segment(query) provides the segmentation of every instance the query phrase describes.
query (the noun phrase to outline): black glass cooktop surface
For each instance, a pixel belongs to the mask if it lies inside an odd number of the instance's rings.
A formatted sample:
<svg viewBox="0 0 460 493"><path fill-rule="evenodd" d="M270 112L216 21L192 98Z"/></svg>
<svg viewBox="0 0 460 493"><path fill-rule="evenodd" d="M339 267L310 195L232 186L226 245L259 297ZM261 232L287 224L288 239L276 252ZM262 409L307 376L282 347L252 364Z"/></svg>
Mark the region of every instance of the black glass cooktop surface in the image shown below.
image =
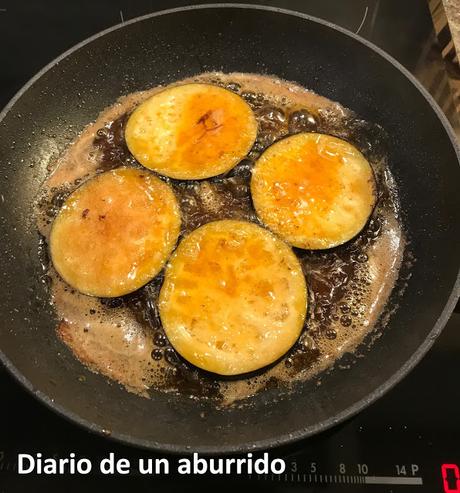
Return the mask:
<svg viewBox="0 0 460 493"><path fill-rule="evenodd" d="M271 451L271 456L285 458L288 470L281 475L221 478L115 477L117 486L136 480L139 489L151 491L173 485L182 490L193 481L208 481L220 486L237 486L242 482L267 491L371 491L460 492L460 399L459 394L460 356L460 314L453 314L444 331L428 354L412 373L379 401L349 421L322 434L289 447ZM145 0L141 1L115 0L83 0L71 2L35 0L26 1L0 0L0 105L4 105L33 74L55 57L81 40L107 27L153 11L190 4L190 1ZM20 476L16 473L18 452L41 453L45 456L66 457L70 454L98 459L113 451L119 457L135 458L154 454L125 446L92 434L58 416L38 402L13 380L6 370L0 367L0 492L23 491L61 490L63 481L67 490L80 491L82 482L88 485L88 478ZM386 50L414 73L436 98L455 126L457 122L449 87L427 4L422 0L310 0L254 1L250 3L278 6L304 12L329 20L363 36Z"/></svg>

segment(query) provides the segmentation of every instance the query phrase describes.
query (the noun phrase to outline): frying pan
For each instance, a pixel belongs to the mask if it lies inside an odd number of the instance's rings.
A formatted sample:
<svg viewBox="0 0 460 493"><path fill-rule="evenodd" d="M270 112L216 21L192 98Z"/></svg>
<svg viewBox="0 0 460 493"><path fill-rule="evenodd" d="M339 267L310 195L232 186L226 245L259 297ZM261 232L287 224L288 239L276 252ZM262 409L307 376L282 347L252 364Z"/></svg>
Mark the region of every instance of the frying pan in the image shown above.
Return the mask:
<svg viewBox="0 0 460 493"><path fill-rule="evenodd" d="M214 453L235 452L272 447L315 434L355 414L381 396L411 370L433 343L449 316L459 292L460 171L454 135L442 112L420 84L399 64L370 43L342 29L315 18L275 8L222 4L174 9L142 17L103 32L78 45L48 65L21 90L0 115L0 191L1 207L0 238L1 360L20 382L50 408L91 430L131 444L164 451ZM96 114L124 94L211 70L266 73L292 80L350 108L365 119L381 124L389 134L389 163L399 188L404 225L415 260L410 278L399 279L394 291L404 291L390 298L387 309L393 313L381 336L346 370L333 370L321 376L321 386L315 380L301 384L287 397L272 388L253 397L247 406L218 410L211 403L195 401L180 395L155 394L151 400L144 399L85 369L55 335L56 319L50 306L37 253L39 242L31 211L36 194L51 162Z"/></svg>

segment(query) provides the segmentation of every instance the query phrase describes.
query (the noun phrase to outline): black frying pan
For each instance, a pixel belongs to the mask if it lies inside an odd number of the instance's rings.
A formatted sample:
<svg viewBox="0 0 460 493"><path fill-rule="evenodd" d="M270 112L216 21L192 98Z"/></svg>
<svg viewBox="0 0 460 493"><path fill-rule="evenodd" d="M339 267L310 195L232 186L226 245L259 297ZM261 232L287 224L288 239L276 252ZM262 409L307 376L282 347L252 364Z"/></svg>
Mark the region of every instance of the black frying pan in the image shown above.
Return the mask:
<svg viewBox="0 0 460 493"><path fill-rule="evenodd" d="M1 212L0 239L1 359L18 380L43 402L61 414L90 429L132 444L168 451L226 452L275 446L317 433L360 411L399 381L424 355L444 325L459 293L460 171L453 133L441 111L419 83L394 60L362 39L325 22L302 15L273 8L223 5L177 9L139 18L90 38L51 63L22 89L0 115ZM44 175L47 160L61 151L100 111L123 94L210 70L269 73L297 82L356 111L362 118L381 124L390 135L389 160L400 191L404 222L416 260L410 279L399 279L397 289L407 282L403 296L388 302L395 311L381 337L346 371L335 370L323 376L321 387L310 382L300 385L291 397L279 399L278 390L268 390L254 397L250 407L222 410L178 396L156 395L151 401L131 394L102 377L85 370L55 335L56 321L49 306L46 288L39 280L38 237L31 213L32 204Z"/></svg>

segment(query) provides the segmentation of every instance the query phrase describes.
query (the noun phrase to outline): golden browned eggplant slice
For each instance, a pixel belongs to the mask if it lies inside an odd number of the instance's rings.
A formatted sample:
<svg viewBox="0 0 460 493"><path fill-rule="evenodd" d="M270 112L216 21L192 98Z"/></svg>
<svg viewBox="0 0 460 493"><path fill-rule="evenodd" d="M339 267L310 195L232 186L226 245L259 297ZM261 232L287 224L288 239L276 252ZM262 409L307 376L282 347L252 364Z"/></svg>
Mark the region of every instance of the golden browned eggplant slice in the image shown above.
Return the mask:
<svg viewBox="0 0 460 493"><path fill-rule="evenodd" d="M53 223L50 238L50 252L54 266L63 279L73 287L84 294L103 297L121 296L138 289L158 274L175 246L180 231L180 212L172 188L148 171L131 168L121 168L102 174L88 181L69 196Z"/></svg>
<svg viewBox="0 0 460 493"><path fill-rule="evenodd" d="M222 375L237 375L257 370L275 361L288 351L300 335L306 314L307 294L306 282L299 262L289 246L266 229L249 222L233 220L223 220L206 224L189 234L179 245L167 266L165 278L160 294L160 315L164 329L172 345L187 360L200 368Z"/></svg>
<svg viewBox="0 0 460 493"><path fill-rule="evenodd" d="M141 164L163 175L178 179L201 179L221 174L229 170L245 157L255 141L257 130L257 122L249 105L239 96L228 90L212 85L195 83L172 87L154 95L137 107L128 120L125 132L125 137L129 150Z"/></svg>
<svg viewBox="0 0 460 493"><path fill-rule="evenodd" d="M343 140L327 135L312 133L301 133L284 139L270 146L259 158L254 168L251 181L251 192L255 208L262 221L272 230L293 246L305 249L327 249L344 243L358 234L365 225L372 212L376 199L376 187L372 168L366 159L355 147Z"/></svg>

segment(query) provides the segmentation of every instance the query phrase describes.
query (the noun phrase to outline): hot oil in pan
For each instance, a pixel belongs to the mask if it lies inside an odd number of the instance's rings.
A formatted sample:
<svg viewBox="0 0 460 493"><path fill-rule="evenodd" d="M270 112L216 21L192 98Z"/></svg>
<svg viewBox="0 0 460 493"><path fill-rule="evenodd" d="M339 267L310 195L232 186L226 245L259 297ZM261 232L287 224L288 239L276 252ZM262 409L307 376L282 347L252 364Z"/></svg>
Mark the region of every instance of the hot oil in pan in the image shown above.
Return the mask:
<svg viewBox="0 0 460 493"><path fill-rule="evenodd" d="M221 85L241 95L255 111L260 126L257 140L247 158L225 175L202 181L178 181L166 179L173 187L181 206L183 235L210 221L231 218L259 222L252 205L249 189L250 173L255 160L266 147L284 136L303 131L321 132L342 138L356 145L372 164L378 184L379 200L369 223L357 238L342 246L324 252L295 250L302 263L309 289L309 308L304 330L297 344L281 361L256 375L229 380L198 370L180 358L168 341L161 326L156 303L162 280L161 275L137 292L116 299L97 299L81 295L65 284L49 265L52 301L60 320L58 334L80 360L90 368L120 382L129 390L146 395L152 390L182 393L197 398L213 398L220 404L229 404L272 386L288 390L292 382L310 378L331 365L346 352L352 352L375 325L384 308L398 275L405 246L398 213L398 200L393 180L386 163L385 132L379 126L362 121L341 106L296 85L270 77L246 74L225 74L212 73L179 82L200 81ZM44 185L38 209L39 228L46 241L52 220L68 193L94 174L124 165L138 166L124 142L124 127L130 112L138 103L163 88L155 89L126 96L101 114L95 123L88 126L62 157Z"/></svg>

